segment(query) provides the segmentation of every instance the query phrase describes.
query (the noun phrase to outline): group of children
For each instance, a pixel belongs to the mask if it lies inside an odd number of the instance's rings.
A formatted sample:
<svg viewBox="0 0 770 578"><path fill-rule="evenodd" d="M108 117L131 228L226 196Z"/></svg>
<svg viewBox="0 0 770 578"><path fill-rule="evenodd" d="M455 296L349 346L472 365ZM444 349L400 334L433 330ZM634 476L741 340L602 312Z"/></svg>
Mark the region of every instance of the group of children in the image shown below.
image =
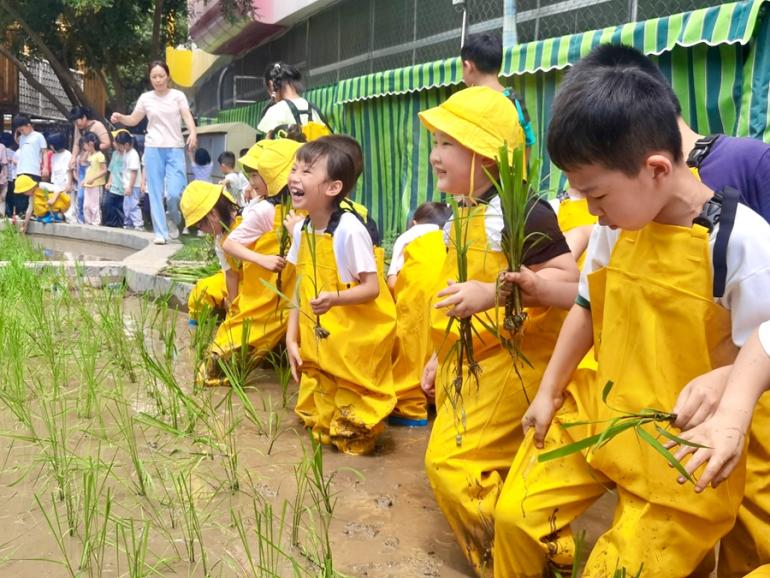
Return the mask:
<svg viewBox="0 0 770 578"><path fill-rule="evenodd" d="M577 554L570 524L610 488L618 498L614 519L587 556L583 576L708 576L716 565L713 550L720 541L719 577L745 576L770 560L770 450L767 433L770 401L760 394L770 386L770 325L770 281L770 228L767 209L768 147L756 141L697 135L682 122L678 100L657 68L637 50L603 44L568 72L555 98L547 138L548 155L569 179L570 192L553 205L537 199L527 207L523 268L510 272L504 251L505 217L495 184L500 147L514 151L526 146L522 109L463 55L468 87L418 116L435 140L430 158L439 190L456 200L454 215L441 203L427 203L416 210L411 228L397 240L386 278L382 250L363 209L348 199L363 168L361 148L351 137L333 134L303 144L288 138L260 141L239 159L257 196L239 213L236 200L223 186L195 180L181 197L185 221L214 236L224 272L196 288L190 310L200 316L202 304L224 301L226 313L197 377L209 385L225 385L232 351L248 343L255 359L268 354L284 337L292 374L299 384L296 414L317 439L352 455L371 454L385 425L428 426L428 400L434 396L436 412L425 458L427 479L460 547L478 574L509 578L569 574ZM512 284L517 286L526 309L518 357L499 339ZM610 440L600 435L607 426L649 411L675 413L668 423L627 428ZM693 490L659 453L666 443L680 459L695 454L684 466L699 479ZM593 436L597 446L553 461L538 461L540 454ZM455 355L472 339L473 360L458 368ZM459 318L471 319L471 332L461 333Z"/></svg>

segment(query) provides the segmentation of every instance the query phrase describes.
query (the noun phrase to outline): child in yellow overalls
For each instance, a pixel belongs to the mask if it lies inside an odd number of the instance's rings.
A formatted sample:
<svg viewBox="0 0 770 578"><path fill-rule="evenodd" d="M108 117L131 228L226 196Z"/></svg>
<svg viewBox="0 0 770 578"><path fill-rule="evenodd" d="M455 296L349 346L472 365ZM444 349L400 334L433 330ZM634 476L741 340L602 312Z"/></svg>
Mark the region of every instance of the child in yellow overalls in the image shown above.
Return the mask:
<svg viewBox="0 0 770 578"><path fill-rule="evenodd" d="M448 316L466 317L475 312L487 312L492 323L503 318L503 307L497 307L495 283L508 264L500 246L504 222L499 198L487 174L497 174L496 158L504 142L512 149L523 146L523 136L514 105L503 94L486 87L473 87L457 92L440 106L420 113L421 122L433 133L434 144L430 159L440 191L451 194L461 206L462 225L467 227L467 283L446 285L458 280L457 245L452 221L446 225L448 254L437 283L446 288L438 294L441 298L432 315L432 343L439 366L435 386L437 414L426 454L426 471L437 501L464 552L479 575L490 573L494 508L502 485L522 437L518 422L535 393L565 312L548 306L530 309L524 330L523 351L532 366L520 365L520 382L510 354L483 324L474 318L473 354L480 367L478 386L465 365L461 392L464 416L458 421L450 392L455 396L450 351L459 338L456 322L447 334ZM534 204L527 220L527 233L540 232L547 238L538 244L528 244L525 263L537 280L552 276L572 282L573 301L579 273L550 206L542 200ZM481 303L468 297L481 287L488 289Z"/></svg>
<svg viewBox="0 0 770 578"><path fill-rule="evenodd" d="M226 258L222 245L225 237L239 223L238 207L233 198L222 186L203 181L192 181L184 190L180 205L187 227L196 227L205 233L213 236L216 253L222 269L215 274L198 281L194 287L188 299L188 306L191 324L195 325L202 310L207 308L211 310L221 309L226 311L230 308L238 294L239 274L237 263L233 260Z"/></svg>
<svg viewBox="0 0 770 578"><path fill-rule="evenodd" d="M683 159L675 109L661 81L631 68L581 69L578 64L565 79L554 102L548 137L549 155L600 219L588 246L577 302L567 317L537 395L522 421L527 434L517 455L495 513L495 575L501 577L540 577L547 566L568 574L574 557L574 542L568 525L610 487L616 487L619 503L610 529L599 538L586 563L584 577L611 577L617 570L676 578L700 572L699 565L734 522L743 491L744 477L740 471L719 488L698 495L675 483L677 475L654 448L628 429L595 451L541 463L536 460L540 448L552 449L597 433L622 412L672 408L680 390L695 377L732 362L736 351L760 320L770 317L770 228L758 214L737 203L738 191L726 190L717 195L693 176ZM593 344L598 365L594 381L569 383L572 372ZM615 383L605 402L601 395L608 381ZM584 425L564 429L560 424L578 421ZM709 215L722 211L717 227Z"/></svg>
<svg viewBox="0 0 770 578"><path fill-rule="evenodd" d="M39 220L63 222L65 212L70 208L70 196L54 185L44 182L37 182L27 175L22 175L16 179L14 192L18 194L24 194L32 198L25 215L22 230L25 232L33 215Z"/></svg>
<svg viewBox="0 0 770 578"><path fill-rule="evenodd" d="M299 143L288 139L268 141L264 140L252 146L240 161L247 174L252 188L261 200L249 204L243 211L240 223L224 240L223 247L226 254L242 263L237 300L218 329L212 345L205 379L208 386L225 383L215 360L228 356L246 343L256 361L268 353L278 344L285 334L288 316L278 294L262 282L276 287L280 284L280 290L286 294L292 294L294 281L294 266L286 267L285 253L281 255L281 240L285 240L283 250L288 250L290 236L284 227L284 221L288 216L290 204L287 181Z"/></svg>
<svg viewBox="0 0 770 578"><path fill-rule="evenodd" d="M390 424L415 427L428 425L427 399L420 386L422 370L430 357L432 349L428 328L430 323L430 308L435 280L443 269L446 250L442 230L451 213L451 208L443 203L427 202L422 204L415 210L411 227L396 239L388 272L388 284L393 292L396 303L397 333L393 355L393 368L394 388L398 399L396 407L388 420Z"/></svg>
<svg viewBox="0 0 770 578"><path fill-rule="evenodd" d="M351 454L365 454L374 451L375 442L396 402L392 380L391 355L395 333L395 307L382 275L378 271L372 239L361 219L355 212L340 207L341 202L352 190L358 177L360 149L349 136L335 135L320 138L304 145L299 150L289 178L289 188L294 208L307 212L309 218L296 226L288 261L297 267L297 303L290 313L286 344L293 375L300 385L296 412L306 425L321 442L334 444L340 451Z"/></svg>

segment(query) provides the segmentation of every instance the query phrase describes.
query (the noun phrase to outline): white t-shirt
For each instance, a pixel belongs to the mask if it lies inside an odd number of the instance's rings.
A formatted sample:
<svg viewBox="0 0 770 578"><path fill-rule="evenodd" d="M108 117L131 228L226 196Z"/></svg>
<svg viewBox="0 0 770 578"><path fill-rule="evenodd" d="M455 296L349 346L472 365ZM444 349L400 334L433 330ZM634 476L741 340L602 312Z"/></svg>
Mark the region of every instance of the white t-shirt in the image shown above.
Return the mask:
<svg viewBox="0 0 770 578"><path fill-rule="evenodd" d="M337 269L340 280L344 283L358 282L360 273L377 273L377 268L372 240L366 228L354 214L344 213L333 236L333 247ZM300 242L307 242L303 239L302 222L296 225L293 237L293 242L286 260L293 264L297 264ZM308 233L313 233L312 226L308 225ZM320 233L324 231L316 231Z"/></svg>
<svg viewBox="0 0 770 578"><path fill-rule="evenodd" d="M387 276L397 275L404 266L404 251L407 245L418 238L428 233L439 230L439 226L431 223L415 224L397 238L393 246L391 261Z"/></svg>
<svg viewBox="0 0 770 578"><path fill-rule="evenodd" d="M268 108L257 127L258 131L266 134L278 127L284 125L293 125L297 124L289 106L285 100L277 103ZM302 124L307 124L308 118L304 111L308 110L309 106L308 101L303 98L291 99L299 112ZM323 122L316 111L312 109L311 114L312 120L316 122Z"/></svg>
<svg viewBox="0 0 770 578"><path fill-rule="evenodd" d="M231 268L230 264L227 259L224 250L222 246L223 240L223 235L217 235L214 240L214 245L215 253L220 264L222 270L226 272L230 270Z"/></svg>
<svg viewBox="0 0 770 578"><path fill-rule="evenodd" d="M142 175L141 164L138 152L132 148L124 154L124 168L123 172L124 186L124 195L133 192L128 190L131 178L131 171L135 170L137 171L134 183L133 188L140 188Z"/></svg>
<svg viewBox="0 0 770 578"><path fill-rule="evenodd" d="M62 150L64 151L54 153L51 158L51 183L56 186L61 190L66 189L70 180L69 175L69 164L72 156L71 152L67 150Z"/></svg>
<svg viewBox="0 0 770 578"><path fill-rule="evenodd" d="M15 180L17 176L18 171L19 151L17 150L15 151L10 151L9 157L8 170L8 180Z"/></svg>
<svg viewBox="0 0 770 578"><path fill-rule="evenodd" d="M142 94L137 101L134 112L139 111L145 114L148 120L147 131L145 146L160 148L169 148L184 147L185 143L182 133L182 111L189 111L189 106L186 96L180 90L170 89L162 96L153 91L149 91Z"/></svg>
<svg viewBox="0 0 770 578"><path fill-rule="evenodd" d="M760 342L767 355L770 356L770 321L764 321L760 326L758 331L759 337Z"/></svg>
<svg viewBox="0 0 770 578"><path fill-rule="evenodd" d="M29 134L20 136L19 140L17 174L26 174L40 176L41 170L42 156L47 147L45 139L41 133L33 131Z"/></svg>
<svg viewBox="0 0 770 578"><path fill-rule="evenodd" d="M501 202L499 196L495 195L489 202L485 214L485 228L488 245L487 249L491 251L498 252L502 252L502 233L505 224L501 207ZM444 240L447 247L450 247L450 236L453 225L453 217L450 217L444 227Z"/></svg>
<svg viewBox="0 0 770 578"><path fill-rule="evenodd" d="M272 231L275 217L275 206L267 201L263 200L255 203L249 203L243 211L241 223L231 232L228 238L244 246L250 245L264 234Z"/></svg>
<svg viewBox="0 0 770 578"><path fill-rule="evenodd" d="M729 240L726 258L727 271L724 297L714 300L731 312L733 342L739 347L743 345L755 328L770 317L770 225L759 215L743 204L738 204L734 226ZM594 229L586 251L586 259L579 281L578 298L590 302L587 275L606 266L609 262L613 248L622 230L597 225ZM719 228L718 224L711 233L709 244L712 253Z"/></svg>

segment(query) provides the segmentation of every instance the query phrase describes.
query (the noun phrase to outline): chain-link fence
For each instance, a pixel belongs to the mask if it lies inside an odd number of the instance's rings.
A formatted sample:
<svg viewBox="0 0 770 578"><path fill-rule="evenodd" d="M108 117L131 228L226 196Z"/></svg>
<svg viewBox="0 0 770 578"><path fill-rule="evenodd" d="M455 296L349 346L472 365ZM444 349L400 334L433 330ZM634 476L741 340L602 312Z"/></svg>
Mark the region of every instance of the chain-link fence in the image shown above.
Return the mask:
<svg viewBox="0 0 770 578"><path fill-rule="evenodd" d="M20 74L18 76L19 82L18 86L19 92L18 106L21 111L36 117L48 119L65 120L59 110L46 98L29 84L24 76ZM47 61L33 58L26 63L27 67L38 82L44 86L60 101L66 104L71 104L51 66ZM83 89L83 74L77 71L71 71L77 80L79 85Z"/></svg>
<svg viewBox="0 0 770 578"><path fill-rule="evenodd" d="M264 84L257 81L241 90L233 77L262 77L267 65L278 60L292 64L301 70L307 87L323 86L345 79L375 72L458 56L464 15L468 33L491 31L502 34L505 21L514 22L517 41L521 43L602 28L634 20L643 20L718 4L718 0L464 0L461 6L454 6L460 0L342 0L292 27L281 36L253 50L244 57L233 62L221 77L212 77L199 92L198 110L203 114L215 113L216 109L236 106L236 101L265 99Z"/></svg>

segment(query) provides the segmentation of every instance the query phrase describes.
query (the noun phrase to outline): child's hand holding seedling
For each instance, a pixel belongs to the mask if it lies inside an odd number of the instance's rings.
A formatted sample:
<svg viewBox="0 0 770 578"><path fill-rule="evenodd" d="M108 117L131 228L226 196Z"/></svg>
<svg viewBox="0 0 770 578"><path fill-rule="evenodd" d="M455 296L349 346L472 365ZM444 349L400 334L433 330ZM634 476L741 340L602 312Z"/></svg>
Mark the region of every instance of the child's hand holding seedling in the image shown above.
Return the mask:
<svg viewBox="0 0 770 578"><path fill-rule="evenodd" d="M319 293L317 297L310 301L311 309L315 315L321 315L329 311L336 304L337 293L323 291Z"/></svg>
<svg viewBox="0 0 770 578"><path fill-rule="evenodd" d="M495 288L494 283L486 283L474 280L458 283L449 279L447 287L439 292L437 296L442 299L433 306L438 309L447 308L446 315L463 319L494 307L496 303Z"/></svg>
<svg viewBox="0 0 770 578"><path fill-rule="evenodd" d="M278 272L283 270L287 262L285 257L277 255L268 255L256 254L258 255L255 259L258 265L267 270L273 272Z"/></svg>
<svg viewBox="0 0 770 578"><path fill-rule="evenodd" d="M284 220L284 226L289 233L293 233L297 226L300 222L304 221L305 217L301 215L298 215L294 210L290 210L286 216Z"/></svg>
<svg viewBox="0 0 770 578"><path fill-rule="evenodd" d="M525 266L522 266L519 272L503 272L500 276L500 282L498 286L498 299L500 303L505 303L511 296L514 286L519 286L523 306L540 306L542 303L539 297L541 284L541 280L537 274Z"/></svg>
<svg viewBox="0 0 770 578"><path fill-rule="evenodd" d="M677 416L674 425L683 431L691 429L701 424L713 415L717 409L725 389L731 366L727 366L713 370L706 374L697 377L688 383L679 394L677 401L672 412Z"/></svg>

